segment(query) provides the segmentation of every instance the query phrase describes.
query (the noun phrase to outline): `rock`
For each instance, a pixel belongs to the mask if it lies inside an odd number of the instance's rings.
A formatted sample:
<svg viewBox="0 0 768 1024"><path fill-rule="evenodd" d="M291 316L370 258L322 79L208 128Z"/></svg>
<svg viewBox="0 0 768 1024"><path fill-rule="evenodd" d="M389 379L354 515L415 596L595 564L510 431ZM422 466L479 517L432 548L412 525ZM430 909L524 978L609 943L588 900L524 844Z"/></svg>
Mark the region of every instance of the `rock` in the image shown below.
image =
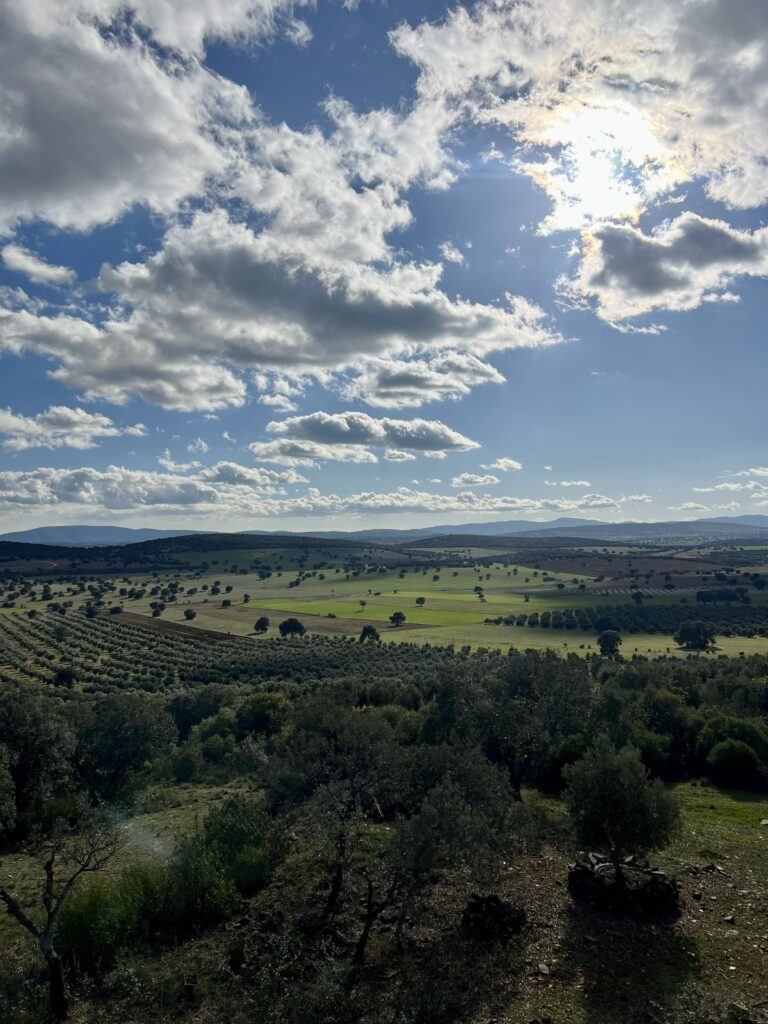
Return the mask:
<svg viewBox="0 0 768 1024"><path fill-rule="evenodd" d="M674 916L679 913L679 888L676 881L662 872L652 871L640 867L625 866L624 873L627 884L621 885L616 884L613 868L605 861L595 864L588 860L578 862L569 869L568 888L574 899L590 903L603 910L643 917L660 918Z"/></svg>
<svg viewBox="0 0 768 1024"><path fill-rule="evenodd" d="M695 901L699 901L702 899L702 895L703 895L701 891L696 891L692 893L692 897Z"/></svg>
<svg viewBox="0 0 768 1024"><path fill-rule="evenodd" d="M732 1003L727 1007L726 1018L727 1024L757 1024L756 1020L749 1009L742 1004Z"/></svg>
<svg viewBox="0 0 768 1024"><path fill-rule="evenodd" d="M735 916L732 914L723 917L722 919L724 923L734 923L735 921Z"/></svg>
<svg viewBox="0 0 768 1024"><path fill-rule="evenodd" d="M547 964L543 963L538 963L538 973L544 976L549 976L551 972Z"/></svg>
<svg viewBox="0 0 768 1024"><path fill-rule="evenodd" d="M463 933L476 941L501 941L508 940L520 933L526 922L526 915L524 910L500 899L497 895L488 895L472 894L463 912L461 925Z"/></svg>

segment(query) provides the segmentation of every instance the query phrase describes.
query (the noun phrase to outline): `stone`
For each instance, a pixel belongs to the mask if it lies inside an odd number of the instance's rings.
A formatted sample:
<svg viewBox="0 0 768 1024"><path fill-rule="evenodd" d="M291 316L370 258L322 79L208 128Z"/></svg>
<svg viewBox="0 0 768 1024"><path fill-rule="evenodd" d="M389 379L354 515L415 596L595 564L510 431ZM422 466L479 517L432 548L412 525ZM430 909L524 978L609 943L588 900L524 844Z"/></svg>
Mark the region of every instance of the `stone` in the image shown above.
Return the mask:
<svg viewBox="0 0 768 1024"><path fill-rule="evenodd" d="M500 899L497 895L488 895L472 894L463 912L461 925L464 935L475 940L496 941L508 940L520 933L526 922L526 915L524 910Z"/></svg>

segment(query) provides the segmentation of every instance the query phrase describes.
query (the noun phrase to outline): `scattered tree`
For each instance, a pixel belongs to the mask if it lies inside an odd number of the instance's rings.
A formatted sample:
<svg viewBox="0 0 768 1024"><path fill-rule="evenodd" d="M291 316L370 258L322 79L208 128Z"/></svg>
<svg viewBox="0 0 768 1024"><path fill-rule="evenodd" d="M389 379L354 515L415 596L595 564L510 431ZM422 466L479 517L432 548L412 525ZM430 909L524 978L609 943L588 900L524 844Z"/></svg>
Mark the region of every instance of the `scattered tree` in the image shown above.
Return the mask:
<svg viewBox="0 0 768 1024"><path fill-rule="evenodd" d="M679 646L692 650L704 650L714 644L716 633L713 626L700 620L689 620L684 622L672 637Z"/></svg>
<svg viewBox="0 0 768 1024"><path fill-rule="evenodd" d="M396 611L388 618L391 624L396 627L401 627L406 620L406 617L404 613L400 611Z"/></svg>
<svg viewBox="0 0 768 1024"><path fill-rule="evenodd" d="M582 759L562 769L566 783L565 800L578 837L585 847L605 849L614 868L616 884L626 884L622 866L627 855L643 855L667 845L679 823L679 807L676 799L660 780L651 780L637 749L627 746L617 750L606 737L601 737Z"/></svg>
<svg viewBox="0 0 768 1024"><path fill-rule="evenodd" d="M623 640L619 631L608 629L601 632L596 639L601 653L605 657L617 659Z"/></svg>
<svg viewBox="0 0 768 1024"><path fill-rule="evenodd" d="M257 620L254 625L254 632L261 634L266 633L269 628L270 623L269 619L265 616L260 616Z"/></svg>
<svg viewBox="0 0 768 1024"><path fill-rule="evenodd" d="M303 636L306 632L306 628L301 621L293 617L291 617L280 623L278 628L279 632L282 637L297 636Z"/></svg>
<svg viewBox="0 0 768 1024"><path fill-rule="evenodd" d="M372 624L367 624L361 629L360 641L364 642L368 640L377 641L381 638L378 631Z"/></svg>

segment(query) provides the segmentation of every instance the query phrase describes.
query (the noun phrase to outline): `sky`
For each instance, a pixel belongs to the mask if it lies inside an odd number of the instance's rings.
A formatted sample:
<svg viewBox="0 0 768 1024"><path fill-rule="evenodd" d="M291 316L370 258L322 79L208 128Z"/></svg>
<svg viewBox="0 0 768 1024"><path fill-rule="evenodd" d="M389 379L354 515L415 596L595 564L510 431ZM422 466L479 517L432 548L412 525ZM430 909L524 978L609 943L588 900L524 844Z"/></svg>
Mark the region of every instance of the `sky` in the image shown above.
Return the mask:
<svg viewBox="0 0 768 1024"><path fill-rule="evenodd" d="M567 516L616 522L768 513L765 311L768 256L768 4L763 0L485 0L472 4L408 0L0 0L0 531L76 522L200 529L357 529Z"/></svg>

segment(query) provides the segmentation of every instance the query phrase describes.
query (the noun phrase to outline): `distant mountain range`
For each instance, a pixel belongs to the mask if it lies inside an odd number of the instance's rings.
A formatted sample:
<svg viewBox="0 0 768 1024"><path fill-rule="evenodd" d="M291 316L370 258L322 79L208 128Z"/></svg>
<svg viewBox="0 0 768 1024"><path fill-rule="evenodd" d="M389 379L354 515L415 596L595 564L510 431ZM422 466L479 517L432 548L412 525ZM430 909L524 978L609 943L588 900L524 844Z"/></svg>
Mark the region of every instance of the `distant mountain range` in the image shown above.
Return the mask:
<svg viewBox="0 0 768 1024"><path fill-rule="evenodd" d="M0 535L0 541L82 547L123 545L201 533L206 531L178 530L138 529L110 526L73 525L57 527L40 527Z"/></svg>
<svg viewBox="0 0 768 1024"><path fill-rule="evenodd" d="M297 535L327 539L354 540L388 544L411 544L430 537L455 535L485 537L525 534L530 537L556 537L635 542L695 543L701 541L723 542L730 540L744 543L751 538L768 542L768 515L743 515L731 517L717 517L695 520L647 523L605 523L598 520L562 517L545 523L527 520L517 520L459 524L400 530L392 529L374 529L358 531L319 531L309 530ZM208 531L182 530L134 529L125 527L76 525L53 527L41 527L0 535L0 541L65 546L116 546L177 537L203 534ZM242 534L279 536L287 531L252 530Z"/></svg>

